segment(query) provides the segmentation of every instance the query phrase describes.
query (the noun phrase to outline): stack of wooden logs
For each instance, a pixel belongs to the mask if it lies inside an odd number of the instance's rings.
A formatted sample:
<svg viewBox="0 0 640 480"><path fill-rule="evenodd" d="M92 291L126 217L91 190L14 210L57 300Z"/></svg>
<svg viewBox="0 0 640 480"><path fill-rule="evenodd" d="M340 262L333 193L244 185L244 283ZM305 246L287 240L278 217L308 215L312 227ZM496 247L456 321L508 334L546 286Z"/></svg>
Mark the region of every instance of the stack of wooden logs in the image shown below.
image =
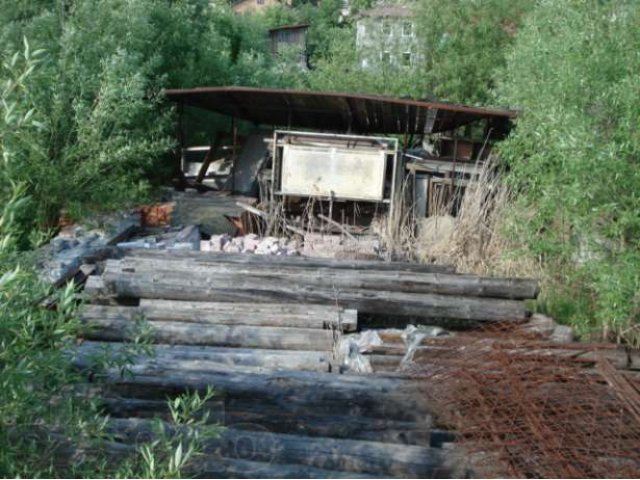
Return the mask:
<svg viewBox="0 0 640 480"><path fill-rule="evenodd" d="M447 434L433 428L430 411L413 380L395 374L341 375L335 365L336 337L359 329L358 315L396 316L426 322L455 322L522 321L527 315L523 300L537 296L537 284L531 280L495 279L455 274L451 268L410 264L186 252L132 250L106 261L100 275L90 276L85 289L90 302L83 307L81 317L86 326L85 339L74 351L75 364L98 377L94 364L96 356L128 351L126 343L141 334L136 327L143 323L155 344L155 355L134 357L127 376L117 369L98 372L105 381L97 388L107 412L115 419L110 426L123 443L130 443L148 427L144 420L157 415L168 419L166 398L187 390L204 390L212 385L218 395L211 405L212 419L229 427L223 437L210 446L217 461L203 463L196 474L218 476L275 477L355 477L360 476L441 477L462 475L459 459L453 448L441 448ZM247 454L237 447L240 440L250 438L256 448ZM264 447L267 435L272 446Z"/></svg>
<svg viewBox="0 0 640 480"><path fill-rule="evenodd" d="M92 288L104 288L118 296L125 297L165 299L189 301L244 302L277 302L333 305L367 314L403 316L427 320L500 321L524 320L528 314L523 300L535 298L538 293L537 281L527 279L491 278L456 274L448 267L404 263L352 262L296 257L268 257L252 255L208 254L192 252L137 251L121 259L107 261L102 278L103 285L93 283Z"/></svg>

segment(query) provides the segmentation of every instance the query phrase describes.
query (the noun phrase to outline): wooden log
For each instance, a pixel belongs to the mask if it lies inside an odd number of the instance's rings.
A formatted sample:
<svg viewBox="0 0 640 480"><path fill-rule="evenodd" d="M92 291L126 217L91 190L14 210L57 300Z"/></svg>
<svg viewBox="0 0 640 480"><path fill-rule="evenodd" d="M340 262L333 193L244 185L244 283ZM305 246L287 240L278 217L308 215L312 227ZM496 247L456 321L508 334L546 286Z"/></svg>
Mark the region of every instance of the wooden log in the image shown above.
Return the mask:
<svg viewBox="0 0 640 480"><path fill-rule="evenodd" d="M231 254L215 252L187 251L168 251L144 249L118 249L113 252L113 257L164 259L182 259L189 260L203 264L213 264L260 265L269 264L285 266L299 266L313 268L322 268L393 271L436 273L452 273L455 269L451 266L427 264L420 264L405 262L398 262L363 260L353 261L306 257L261 255L247 254Z"/></svg>
<svg viewBox="0 0 640 480"><path fill-rule="evenodd" d="M293 479L306 478L379 478L369 473L363 474L355 472L320 469L301 464L286 464L226 457L221 456L217 451L212 454L195 456L185 465L184 472L188 477L199 478L260 478L271 479L289 478ZM106 456L112 466L118 465L127 459L139 454L136 443L125 443L109 441L103 441L85 446L73 443L61 435L49 434L47 442L42 444L42 448L51 448L51 437L56 440L53 450L53 464L59 472L63 471L76 472L78 461L89 458L94 458ZM115 473L108 465L105 471Z"/></svg>
<svg viewBox="0 0 640 480"><path fill-rule="evenodd" d="M90 297L96 297L102 295L106 295L109 293L105 286L103 279L99 276L94 275L90 275L87 279L83 290L86 295Z"/></svg>
<svg viewBox="0 0 640 480"><path fill-rule="evenodd" d="M163 362L176 368L180 367L186 369L222 368L222 365L255 367L271 370L283 369L328 372L332 370L332 354L328 352L314 351L279 350L189 346L160 344L153 346L153 355L149 357L142 355L136 356L133 360L137 362ZM69 354L75 365L81 368L90 368L95 359L104 354L116 356L127 352L127 345L119 343L86 341L69 349Z"/></svg>
<svg viewBox="0 0 640 480"><path fill-rule="evenodd" d="M379 478L368 473L347 472L322 469L299 464L287 464L268 462L261 462L234 458L218 457L214 460L203 459L196 462L190 470L195 478L250 478L273 479L316 479L351 478L358 479Z"/></svg>
<svg viewBox="0 0 640 480"><path fill-rule="evenodd" d="M202 184L205 178L210 165L213 160L216 153L221 143L221 135L217 134L205 156L205 157L197 175L195 181L196 184Z"/></svg>
<svg viewBox="0 0 640 480"><path fill-rule="evenodd" d="M205 454L225 457L236 456L241 459L279 464L300 464L323 469L413 478L449 476L453 473L449 464L440 451L425 447L369 441L273 433L268 431L246 430L228 428L223 430L219 438L207 441L205 449ZM155 435L150 421L142 419L112 419L107 425L107 430L117 438L126 443L134 443L144 438L153 439Z"/></svg>
<svg viewBox="0 0 640 480"><path fill-rule="evenodd" d="M389 291L337 289L303 285L287 286L275 281L264 282L248 278L241 283L233 282L225 282L220 279L177 275L157 275L140 272L132 273L107 271L104 275L105 282L117 296L201 301L252 302L286 302L297 303L304 302L331 305L338 305L343 308L356 309L359 313L382 315L406 316L429 319L448 319L478 321L523 321L529 314L521 301L469 297L453 295L402 293Z"/></svg>
<svg viewBox="0 0 640 480"><path fill-rule="evenodd" d="M271 304L212 302L189 302L141 299L139 307L84 305L80 311L80 319L96 319L133 320L142 316L149 321L170 321L225 325L241 325L308 328L340 328L344 331L355 331L357 327L357 310L341 309L335 306L287 304L283 303Z"/></svg>
<svg viewBox="0 0 640 480"><path fill-rule="evenodd" d="M347 416L341 413L319 413L312 410L291 412L289 409L279 408L267 403L254 400L232 401L213 401L205 406L209 422L233 427L247 425L259 426L275 433L292 433L313 436L356 439L413 445L429 446L431 438L431 418L428 414L424 416L424 421L414 422L367 417L358 415ZM123 418L159 418L170 420L167 400L112 397L100 398L100 403L110 417Z"/></svg>
<svg viewBox="0 0 640 480"><path fill-rule="evenodd" d="M93 376L104 380L104 392L126 397L165 399L188 390L204 391L209 387L213 386L221 398L259 400L268 401L278 408L302 412L311 410L326 413L339 411L345 415L365 415L370 417L412 421L423 418L428 406L424 397L417 389L413 380L404 378L366 377L302 371L280 371L262 372L248 371L251 367L224 366L203 371L184 371L172 369L170 365L163 368L156 366L147 365L136 369L134 377L124 376L116 368Z"/></svg>
<svg viewBox="0 0 640 480"><path fill-rule="evenodd" d="M262 282L277 282L285 286L305 285L339 289L383 290L410 293L431 293L511 299L529 299L536 298L539 290L537 281L529 279L507 278L495 278L453 274L344 270L325 268L276 267L271 265L258 265L247 267L221 264L200 266L190 261L173 260L163 261L143 259L108 260L105 271L112 273L124 271L131 272L150 272L160 275L178 275L182 273L196 276L210 283L215 281L251 285Z"/></svg>
<svg viewBox="0 0 640 480"><path fill-rule="evenodd" d="M146 324L151 327L150 336L156 342L161 343L191 345L204 345L234 347L247 347L273 349L310 350L331 351L333 346L333 335L331 331L325 330L279 327L263 327L219 325L205 325L194 323L162 321L147 321ZM82 337L93 340L122 341L129 341L134 339L136 332L132 330L132 323L127 320L105 319L90 319L82 321L85 327L82 333Z"/></svg>

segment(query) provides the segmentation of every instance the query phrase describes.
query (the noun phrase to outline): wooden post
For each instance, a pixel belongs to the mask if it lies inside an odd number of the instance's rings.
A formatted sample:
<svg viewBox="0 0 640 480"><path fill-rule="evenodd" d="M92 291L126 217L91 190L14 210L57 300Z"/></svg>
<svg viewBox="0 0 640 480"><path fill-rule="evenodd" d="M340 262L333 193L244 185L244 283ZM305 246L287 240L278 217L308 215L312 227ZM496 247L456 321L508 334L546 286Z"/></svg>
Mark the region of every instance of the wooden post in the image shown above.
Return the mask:
<svg viewBox="0 0 640 480"><path fill-rule="evenodd" d="M180 189L184 189L187 183L184 173L184 160L185 138L183 126L184 116L184 103L178 103L177 110L178 116L176 130L177 145L176 156L175 173L177 180Z"/></svg>
<svg viewBox="0 0 640 480"><path fill-rule="evenodd" d="M236 121L234 116L231 119L232 143L232 162L231 179L232 181L231 186L231 190L234 194L236 190L235 180L236 162L238 157L237 152L237 126Z"/></svg>
<svg viewBox="0 0 640 480"><path fill-rule="evenodd" d="M219 147L221 142L221 134L217 134L209 149L206 155L202 165L196 178L196 184L201 184L206 176L206 173L213 159L215 154Z"/></svg>

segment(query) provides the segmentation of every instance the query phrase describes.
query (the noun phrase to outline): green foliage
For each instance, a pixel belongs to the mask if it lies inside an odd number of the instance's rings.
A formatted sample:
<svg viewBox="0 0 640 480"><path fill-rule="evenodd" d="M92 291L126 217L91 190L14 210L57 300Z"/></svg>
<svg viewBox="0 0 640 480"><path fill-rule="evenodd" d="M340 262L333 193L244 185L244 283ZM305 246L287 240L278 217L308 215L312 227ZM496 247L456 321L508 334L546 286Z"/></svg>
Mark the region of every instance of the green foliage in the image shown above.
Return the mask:
<svg viewBox="0 0 640 480"><path fill-rule="evenodd" d="M144 198L150 189L149 179L159 171L171 172L171 149L175 145L170 105L159 96L161 88L240 83L257 85L275 82L264 33L258 21L236 16L228 7L213 6L206 0L171 2L113 0L109 2L85 0L70 3L62 0L43 1L33 5L13 4L0 12L0 38L2 42L0 80L6 84L8 104L0 129L5 147L11 149L14 161L4 167L0 181L0 193L8 187L7 177L26 185L33 209L28 218L23 218L25 231L35 227L41 230L55 225L62 209L76 217L95 210L115 208ZM24 112L9 110L16 96L22 96L24 108L29 112L30 130L21 128L21 136L11 136L13 117ZM22 47L23 38L28 38L33 48ZM23 54L12 53L21 47Z"/></svg>
<svg viewBox="0 0 640 480"><path fill-rule="evenodd" d="M424 95L423 86L419 80L420 70L416 68L408 68L399 73L398 69L386 64L374 69L362 69L359 63L355 43L355 28L349 27L336 28L329 42L326 55L316 60L315 69L309 73L304 80L306 87L315 90L380 94L415 97L420 97Z"/></svg>
<svg viewBox="0 0 640 480"><path fill-rule="evenodd" d="M215 396L213 390L209 388L202 396L197 392L188 392L168 400L171 421L168 425L159 419L155 419L152 428L153 438L137 446L135 455L126 462L119 470L119 476L142 478L180 478L190 467L190 463L201 455L207 441L219 436L222 427L209 424L209 412L205 404Z"/></svg>
<svg viewBox="0 0 640 480"><path fill-rule="evenodd" d="M542 258L551 279L547 308L562 319L577 325L586 333L597 325L605 335L634 342L640 341L639 331L640 251L638 240L640 232L640 169L640 137L637 126L640 118L640 57L636 54L640 36L640 14L634 1L584 3L576 0L559 3L543 0L527 18L508 57L506 67L499 73L498 100L522 110L514 135L500 150L511 167L510 180L518 193L518 215L525 214L529 220L518 233L533 253Z"/></svg>
<svg viewBox="0 0 640 480"><path fill-rule="evenodd" d="M148 476L152 474L178 476L201 445L203 434L179 432L144 447L144 459L111 464L105 449L104 421L96 401L82 396L76 387L87 380L72 366L70 354L81 327L75 315L77 305L74 283L59 291L39 280L26 255L18 250L29 236L24 229L30 226L28 210L42 192L49 194L56 188L65 194L64 185L52 184L61 179L37 176L39 167L49 176L57 175L54 166L68 168L68 175L85 175L86 158L74 165L64 165L63 160L71 162L72 156L50 156L52 133L57 131L52 124L52 117L43 115L39 95L48 88L39 69L48 70L47 59L41 50L33 51L28 41L24 40L22 51L6 57L1 65L0 102L0 197L2 201L0 222L0 477ZM118 51L103 66L98 75L99 92L90 109L80 98L71 103L73 115L82 115L88 125L78 125L74 132L75 142L95 142L124 156L130 148L141 154L142 142L129 144L123 131L144 127L147 105L136 86L140 78L123 67L124 52ZM95 367L118 368L122 375L130 374L129 365L136 354L149 353L143 322L135 322L134 343L127 347L120 357L110 357ZM209 391L203 399L196 395L181 397L171 403L174 422L191 426L188 416L211 396ZM114 115L114 111L128 108L130 103L137 105L127 116ZM124 83L116 94L118 76ZM69 462L72 451L80 454ZM79 146L64 144L71 151ZM151 458L155 461L153 469L148 468ZM49 87L55 90L57 84L49 82Z"/></svg>
<svg viewBox="0 0 640 480"><path fill-rule="evenodd" d="M504 64L505 48L513 42L523 15L535 4L535 0L459 0L444 2L437 0L422 0L417 4L416 13L417 30L423 41L427 59L427 64L421 80L427 84L427 91L436 98L453 102L483 105L489 103L493 81L493 76L497 68Z"/></svg>
<svg viewBox="0 0 640 480"><path fill-rule="evenodd" d="M13 194L0 213L0 304L1 308L0 337L0 473L1 477L36 476L55 476L54 453L59 438L86 436L96 426L92 421L95 409L92 403L79 401L68 394L68 386L77 380L77 375L71 368L62 351L72 343L77 326L73 315L75 308L73 283L63 290L55 291L39 281L29 267L22 264L16 252L16 214L25 200L22 189L16 186ZM54 310L45 309L39 303L46 297L54 299L58 307Z"/></svg>

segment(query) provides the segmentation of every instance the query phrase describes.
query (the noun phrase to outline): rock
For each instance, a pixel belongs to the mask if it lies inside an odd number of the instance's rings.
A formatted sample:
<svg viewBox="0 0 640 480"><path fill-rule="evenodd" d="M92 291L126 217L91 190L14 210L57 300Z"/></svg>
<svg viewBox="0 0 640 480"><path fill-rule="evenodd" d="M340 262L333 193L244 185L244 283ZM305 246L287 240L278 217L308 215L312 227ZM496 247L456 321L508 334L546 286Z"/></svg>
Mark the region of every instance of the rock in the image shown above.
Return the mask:
<svg viewBox="0 0 640 480"><path fill-rule="evenodd" d="M551 336L557 326L556 322L551 317L538 313L536 313L531 316L529 320L523 327L525 329L531 332L538 333L545 337Z"/></svg>
<svg viewBox="0 0 640 480"><path fill-rule="evenodd" d="M256 236L258 235L251 234L244 237L244 247L243 252L248 253L254 253L258 247L260 243L260 239Z"/></svg>
<svg viewBox="0 0 640 480"><path fill-rule="evenodd" d="M239 245L235 244L232 242L228 242L228 243L224 245L223 250L224 252L229 253L241 253L242 251L241 247Z"/></svg>
<svg viewBox="0 0 640 480"><path fill-rule="evenodd" d="M199 228L197 225L189 225L177 233L173 241L168 243L170 248L172 248L172 244L191 244L191 249L194 250L198 249L200 245L201 236ZM186 249L183 245L180 249Z"/></svg>
<svg viewBox="0 0 640 480"><path fill-rule="evenodd" d="M562 325L556 325L554 330L550 337L551 342L564 343L568 343L573 342L575 338L574 339L573 329L570 327Z"/></svg>

